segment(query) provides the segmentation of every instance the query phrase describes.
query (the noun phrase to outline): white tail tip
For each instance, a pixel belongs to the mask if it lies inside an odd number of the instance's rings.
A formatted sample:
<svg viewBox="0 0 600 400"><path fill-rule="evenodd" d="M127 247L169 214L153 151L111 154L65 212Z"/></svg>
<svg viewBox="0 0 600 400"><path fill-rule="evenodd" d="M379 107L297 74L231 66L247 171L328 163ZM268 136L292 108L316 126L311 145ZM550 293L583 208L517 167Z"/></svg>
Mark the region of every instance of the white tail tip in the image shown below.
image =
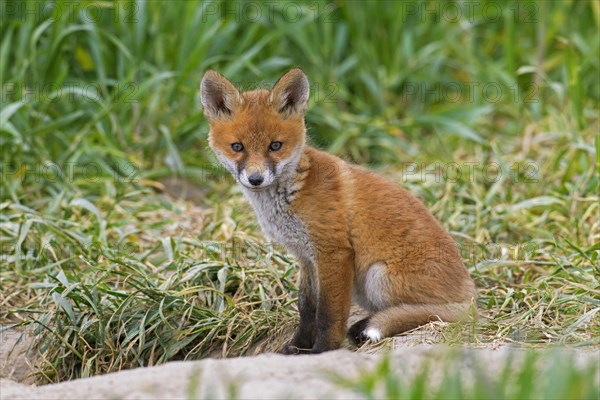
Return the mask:
<svg viewBox="0 0 600 400"><path fill-rule="evenodd" d="M378 342L383 339L383 336L382 331L376 328L368 328L363 331L363 335L368 338L371 342L375 343Z"/></svg>

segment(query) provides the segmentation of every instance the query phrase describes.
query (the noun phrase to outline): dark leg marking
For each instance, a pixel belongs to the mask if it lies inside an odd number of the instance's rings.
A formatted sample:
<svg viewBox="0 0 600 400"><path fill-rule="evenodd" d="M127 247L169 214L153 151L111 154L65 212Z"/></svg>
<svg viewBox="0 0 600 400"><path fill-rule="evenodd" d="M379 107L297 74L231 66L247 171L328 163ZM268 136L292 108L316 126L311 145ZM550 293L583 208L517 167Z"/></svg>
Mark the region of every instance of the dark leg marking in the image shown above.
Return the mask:
<svg viewBox="0 0 600 400"><path fill-rule="evenodd" d="M347 333L348 338L352 340L358 347L365 343L368 339L363 333L367 326L370 319L370 317L367 317L353 324L349 329Z"/></svg>

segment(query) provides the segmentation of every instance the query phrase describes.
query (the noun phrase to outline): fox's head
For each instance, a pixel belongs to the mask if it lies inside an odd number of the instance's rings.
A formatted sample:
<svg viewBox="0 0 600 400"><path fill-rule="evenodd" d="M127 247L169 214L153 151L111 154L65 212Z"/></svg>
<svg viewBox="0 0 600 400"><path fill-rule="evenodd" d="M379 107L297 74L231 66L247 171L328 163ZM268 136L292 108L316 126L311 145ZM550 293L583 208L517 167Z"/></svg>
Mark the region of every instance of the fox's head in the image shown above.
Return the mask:
<svg viewBox="0 0 600 400"><path fill-rule="evenodd" d="M225 168L232 174L238 183L251 190L262 190L294 172L299 161L305 141L304 113L306 109L309 95L309 81L301 69L294 68L282 76L270 91L262 89L240 93L229 80L217 72L210 70L206 72L202 80L200 90L203 109L210 126L209 145Z"/></svg>

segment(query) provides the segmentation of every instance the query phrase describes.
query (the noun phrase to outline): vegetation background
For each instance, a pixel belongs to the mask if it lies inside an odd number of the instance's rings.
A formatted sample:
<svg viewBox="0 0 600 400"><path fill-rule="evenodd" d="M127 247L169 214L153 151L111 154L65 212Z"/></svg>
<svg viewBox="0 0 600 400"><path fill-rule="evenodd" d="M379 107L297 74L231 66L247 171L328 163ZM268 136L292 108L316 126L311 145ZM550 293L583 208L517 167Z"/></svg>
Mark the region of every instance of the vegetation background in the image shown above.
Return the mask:
<svg viewBox="0 0 600 400"><path fill-rule="evenodd" d="M0 81L1 209L0 321L7 327L17 324L33 329L38 339L40 381L52 382L185 358L196 359L212 354L235 355L258 351L295 324L295 261L276 245L265 244L249 208L230 178L216 166L206 146L207 126L199 105L198 86L205 69L216 69L244 88L270 85L291 66L301 66L311 79L312 91L307 121L313 145L378 170L418 195L452 233L480 290L481 322L467 337L474 344L517 342L528 346L554 343L598 347L600 335L599 239L600 101L600 3L593 1L335 1L331 2L139 1L0 1ZM466 340L447 333L447 341Z"/></svg>

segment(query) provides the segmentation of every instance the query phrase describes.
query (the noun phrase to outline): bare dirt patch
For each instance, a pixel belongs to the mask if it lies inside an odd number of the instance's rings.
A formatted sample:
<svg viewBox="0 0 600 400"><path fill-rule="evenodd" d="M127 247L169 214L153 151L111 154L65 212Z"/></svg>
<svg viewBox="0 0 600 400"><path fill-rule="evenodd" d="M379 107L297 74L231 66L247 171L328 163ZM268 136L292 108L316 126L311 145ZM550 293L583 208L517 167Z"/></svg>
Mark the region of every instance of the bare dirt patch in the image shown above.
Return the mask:
<svg viewBox="0 0 600 400"><path fill-rule="evenodd" d="M211 359L192 362L172 362L161 366L123 371L106 375L38 387L23 385L2 379L0 383L0 398L5 399L75 399L88 398L101 399L232 398L263 398L267 399L294 398L310 399L315 398L350 399L363 397L358 393L336 383L340 379L355 379L361 374L372 370L381 361L382 353L368 354L340 350L317 355L287 356L272 354L219 360ZM393 373L404 378L416 374L425 363L431 365L429 382L435 383L443 379L442 365L448 360L449 347L440 345L418 345L412 346L396 347L391 354ZM496 350L465 348L453 348L460 353L456 367L468 373L463 375L466 380L472 379L471 370L482 366L489 377L499 374L499 368L509 357L518 364L525 354L525 350L506 346ZM600 352L596 350L586 352L572 349L562 349L561 352L574 357L576 364L584 364L600 360ZM550 350L538 350L542 361L551 354Z"/></svg>

